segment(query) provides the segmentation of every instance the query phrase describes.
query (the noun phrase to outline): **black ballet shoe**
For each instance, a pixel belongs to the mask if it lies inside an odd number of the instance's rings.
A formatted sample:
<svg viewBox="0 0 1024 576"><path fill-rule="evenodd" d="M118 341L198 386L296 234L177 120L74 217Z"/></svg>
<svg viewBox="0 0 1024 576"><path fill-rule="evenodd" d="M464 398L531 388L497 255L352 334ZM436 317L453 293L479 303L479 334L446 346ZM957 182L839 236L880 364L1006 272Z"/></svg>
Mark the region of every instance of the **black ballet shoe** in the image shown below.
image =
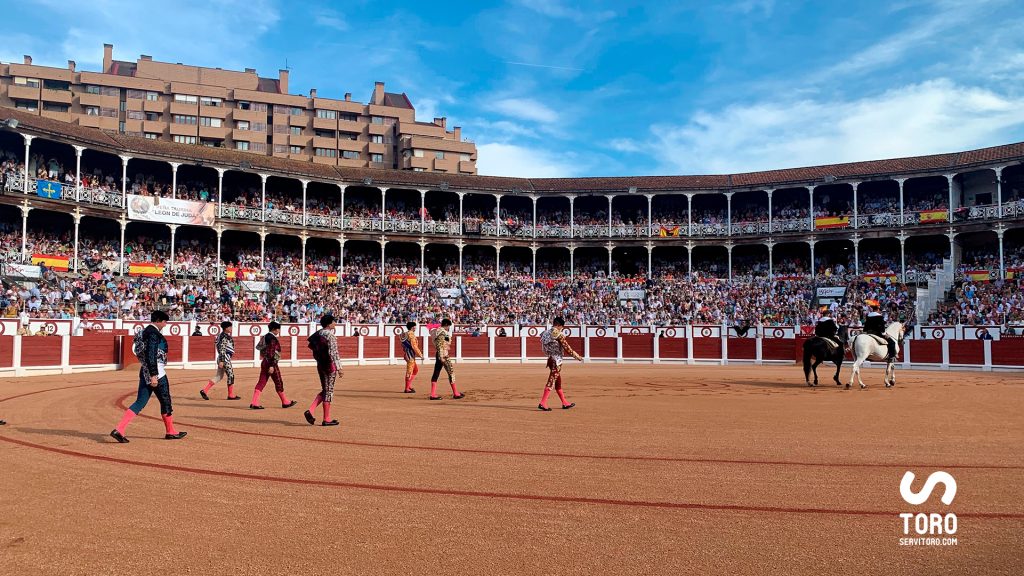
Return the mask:
<svg viewBox="0 0 1024 576"><path fill-rule="evenodd" d="M111 431L110 436L114 438L117 442L122 443L128 443L129 439L115 429Z"/></svg>
<svg viewBox="0 0 1024 576"><path fill-rule="evenodd" d="M325 421L321 423L321 426L337 426L340 424L338 420L336 418L335 420Z"/></svg>
<svg viewBox="0 0 1024 576"><path fill-rule="evenodd" d="M444 399L440 396L433 396L429 397L429 400L440 400Z"/></svg>
<svg viewBox="0 0 1024 576"><path fill-rule="evenodd" d="M252 410L262 410L265 408L264 407L260 405L250 404L249 408Z"/></svg>
<svg viewBox="0 0 1024 576"><path fill-rule="evenodd" d="M205 390L200 390L199 393L201 397L205 400L209 400L209 397Z"/></svg>
<svg viewBox="0 0 1024 576"><path fill-rule="evenodd" d="M229 396L225 399L230 400L239 400L242 398L239 396Z"/></svg>
<svg viewBox="0 0 1024 576"><path fill-rule="evenodd" d="M552 408L547 407L541 404L538 404L538 409L542 411L552 411Z"/></svg>
<svg viewBox="0 0 1024 576"><path fill-rule="evenodd" d="M415 389L410 388L403 391L403 393L409 394L410 393L415 393Z"/></svg>
<svg viewBox="0 0 1024 576"><path fill-rule="evenodd" d="M457 395L453 395L453 399L457 399L455 400L461 399L465 397L465 393L461 393Z"/></svg>
<svg viewBox="0 0 1024 576"><path fill-rule="evenodd" d="M175 434L165 434L165 440L176 440L184 438L187 434L187 432L182 431Z"/></svg>
<svg viewBox="0 0 1024 576"><path fill-rule="evenodd" d="M562 405L562 409L565 410L573 408L576 404L574 402L567 405Z"/></svg>
<svg viewBox="0 0 1024 576"><path fill-rule="evenodd" d="M282 408L289 408L295 406L297 403L297 401L293 400L286 404L282 404Z"/></svg>
<svg viewBox="0 0 1024 576"><path fill-rule="evenodd" d="M304 412L304 416L309 425L314 425L315 423L315 419L311 412L308 410Z"/></svg>

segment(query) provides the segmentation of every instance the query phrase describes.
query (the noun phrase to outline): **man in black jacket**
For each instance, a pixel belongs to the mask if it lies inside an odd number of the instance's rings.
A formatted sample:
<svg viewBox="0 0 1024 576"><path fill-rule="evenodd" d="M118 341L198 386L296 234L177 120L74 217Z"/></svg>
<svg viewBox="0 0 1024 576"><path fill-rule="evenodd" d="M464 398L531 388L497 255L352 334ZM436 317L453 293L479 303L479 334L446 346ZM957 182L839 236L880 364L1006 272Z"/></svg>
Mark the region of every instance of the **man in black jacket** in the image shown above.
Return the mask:
<svg viewBox="0 0 1024 576"><path fill-rule="evenodd" d="M110 435L120 443L128 443L128 439L124 434L126 427L147 404L151 396L155 393L160 405L160 411L166 428L165 439L180 439L186 436L187 432L178 432L173 425L171 396L169 390L169 383L166 373L168 342L160 332L168 320L168 315L160 310L151 313L151 324L144 329L140 336L143 344L143 351L138 357L141 363L139 374L139 387L137 399L125 412L121 421Z"/></svg>
<svg viewBox="0 0 1024 576"><path fill-rule="evenodd" d="M880 307L877 301L869 301L869 307L870 311L864 321L863 332L868 334L872 334L883 338L887 344L888 358L894 358L896 354L896 342L890 338L885 334L886 326L884 317L880 311Z"/></svg>

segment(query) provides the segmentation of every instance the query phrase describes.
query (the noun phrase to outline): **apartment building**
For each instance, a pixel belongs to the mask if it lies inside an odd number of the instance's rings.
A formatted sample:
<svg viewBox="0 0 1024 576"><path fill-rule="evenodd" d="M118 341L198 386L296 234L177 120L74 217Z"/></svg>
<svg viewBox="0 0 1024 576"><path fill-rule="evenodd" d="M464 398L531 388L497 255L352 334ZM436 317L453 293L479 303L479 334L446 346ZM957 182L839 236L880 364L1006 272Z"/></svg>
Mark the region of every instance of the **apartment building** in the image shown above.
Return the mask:
<svg viewBox="0 0 1024 576"><path fill-rule="evenodd" d="M446 118L434 118L432 122L416 121L414 106L405 93L386 93L384 83L377 81L367 104L352 100L350 92L341 99L321 98L313 88L308 96L289 94L289 70L280 70L277 78L260 77L254 69L236 71L159 62L144 54L134 62L113 59L113 45L105 43L102 72L77 71L75 61L69 61L66 69L33 65L31 56L25 56L23 63L0 64L0 105L28 111L50 118L109 131L180 143L229 148L259 154L339 166L388 168L418 171L476 174L476 145L462 139L460 126L448 131Z"/></svg>

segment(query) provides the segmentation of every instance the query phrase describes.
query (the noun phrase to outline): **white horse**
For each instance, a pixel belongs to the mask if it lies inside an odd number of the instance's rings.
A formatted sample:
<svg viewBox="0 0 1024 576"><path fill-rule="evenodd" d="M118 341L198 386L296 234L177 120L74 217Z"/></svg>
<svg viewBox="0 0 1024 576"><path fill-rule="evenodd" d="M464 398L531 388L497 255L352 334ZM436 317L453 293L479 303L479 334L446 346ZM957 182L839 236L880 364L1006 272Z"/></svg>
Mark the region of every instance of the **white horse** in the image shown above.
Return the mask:
<svg viewBox="0 0 1024 576"><path fill-rule="evenodd" d="M845 388L850 389L856 379L862 389L867 388L860 375L861 365L867 360L887 363L884 377L886 389L895 385L895 356L892 360L886 361L888 354L888 348L886 343L879 342L880 338L870 334L861 333L854 338L851 344L854 360L850 379ZM905 326L899 322L893 322L885 329L885 334L896 342L896 355L898 356L905 332Z"/></svg>

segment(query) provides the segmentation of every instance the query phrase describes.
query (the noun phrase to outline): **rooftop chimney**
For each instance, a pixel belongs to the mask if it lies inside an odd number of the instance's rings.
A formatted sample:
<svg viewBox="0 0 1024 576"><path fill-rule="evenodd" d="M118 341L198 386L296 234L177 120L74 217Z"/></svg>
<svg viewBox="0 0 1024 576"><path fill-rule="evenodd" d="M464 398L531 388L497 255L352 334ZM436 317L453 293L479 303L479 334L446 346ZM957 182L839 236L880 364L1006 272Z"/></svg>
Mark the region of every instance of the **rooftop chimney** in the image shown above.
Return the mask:
<svg viewBox="0 0 1024 576"><path fill-rule="evenodd" d="M310 98L316 98L317 96L317 91L315 88L311 88L310 91Z"/></svg>
<svg viewBox="0 0 1024 576"><path fill-rule="evenodd" d="M379 105L383 104L384 96L385 86L383 82L375 82L372 103Z"/></svg>
<svg viewBox="0 0 1024 576"><path fill-rule="evenodd" d="M351 101L351 93L345 93L344 96L344 100L347 101Z"/></svg>
<svg viewBox="0 0 1024 576"><path fill-rule="evenodd" d="M461 141L461 127L456 126L453 130L454 140L457 141Z"/></svg>
<svg viewBox="0 0 1024 576"><path fill-rule="evenodd" d="M24 55L23 59L24 57L23 63L26 65L31 65L32 63L32 57L29 55Z"/></svg>
<svg viewBox="0 0 1024 576"><path fill-rule="evenodd" d="M103 67L102 71L105 73L110 73L112 66L112 59L113 45L108 43L107 42L104 46Z"/></svg>
<svg viewBox="0 0 1024 576"><path fill-rule="evenodd" d="M140 60L145 61L152 61L152 57L149 55L140 55Z"/></svg>
<svg viewBox="0 0 1024 576"><path fill-rule="evenodd" d="M74 72L76 68L76 64L74 60L68 60L68 70L72 72Z"/></svg>
<svg viewBox="0 0 1024 576"><path fill-rule="evenodd" d="M433 121L434 124L443 128L446 128L446 117L435 117Z"/></svg>
<svg viewBox="0 0 1024 576"><path fill-rule="evenodd" d="M245 68L245 73L249 73L254 74L256 73L256 69L252 68Z"/></svg>
<svg viewBox="0 0 1024 576"><path fill-rule="evenodd" d="M284 94L288 94L289 80L289 70L285 69L279 69L279 89L280 93Z"/></svg>

